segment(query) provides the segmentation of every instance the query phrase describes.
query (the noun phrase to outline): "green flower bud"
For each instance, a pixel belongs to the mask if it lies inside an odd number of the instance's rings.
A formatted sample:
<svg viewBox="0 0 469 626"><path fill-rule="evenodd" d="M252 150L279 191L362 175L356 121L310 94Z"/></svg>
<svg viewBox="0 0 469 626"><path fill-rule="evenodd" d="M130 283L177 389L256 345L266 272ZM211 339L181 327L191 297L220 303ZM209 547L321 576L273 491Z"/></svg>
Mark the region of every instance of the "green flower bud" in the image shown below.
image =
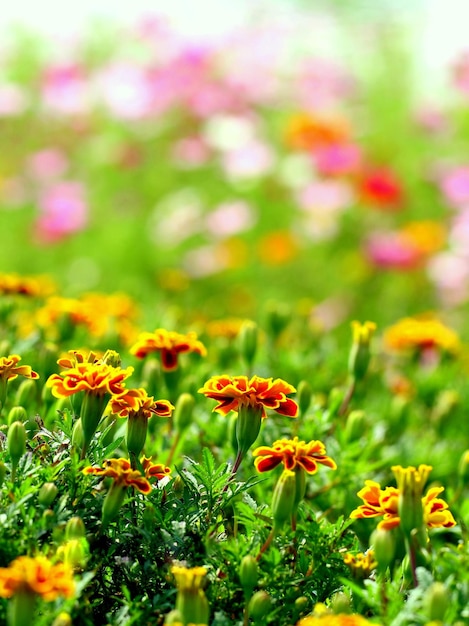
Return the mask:
<svg viewBox="0 0 469 626"><path fill-rule="evenodd" d="M115 519L125 499L126 491L124 487L113 482L104 499L102 510L102 524L104 528Z"/></svg>
<svg viewBox="0 0 469 626"><path fill-rule="evenodd" d="M121 367L122 361L119 353L113 350L107 349L102 358L102 362L112 367L118 368Z"/></svg>
<svg viewBox="0 0 469 626"><path fill-rule="evenodd" d="M286 522L291 520L294 510L297 491L296 478L296 473L285 469L278 480L274 490L272 504L272 510L274 522L274 528L278 531Z"/></svg>
<svg viewBox="0 0 469 626"><path fill-rule="evenodd" d="M449 605L449 593L444 583L440 582L435 582L426 590L423 601L427 616L430 621L437 621L444 622L444 617Z"/></svg>
<svg viewBox="0 0 469 626"><path fill-rule="evenodd" d="M312 395L312 390L310 385L306 380L301 380L298 385L297 390L297 400L299 408L299 414L304 415L308 409L311 403Z"/></svg>
<svg viewBox="0 0 469 626"><path fill-rule="evenodd" d="M52 482L47 482L42 485L39 491L38 497L38 501L42 506L48 507L51 505L58 493L58 489L56 485Z"/></svg>
<svg viewBox="0 0 469 626"><path fill-rule="evenodd" d="M353 337L353 341L349 356L349 365L348 363L349 372L354 379L358 381L363 379L367 371L371 355L370 348L371 337L377 326L372 322L366 322L362 325L359 321L352 322Z"/></svg>
<svg viewBox="0 0 469 626"><path fill-rule="evenodd" d="M255 593L251 598L248 605L248 614L255 622L267 616L270 611L272 606L272 602L271 598L267 592L260 590Z"/></svg>
<svg viewBox="0 0 469 626"><path fill-rule="evenodd" d="M239 408L236 424L236 433L238 453L244 456L256 440L260 431L262 419L262 408L246 405L241 405Z"/></svg>
<svg viewBox="0 0 469 626"><path fill-rule="evenodd" d="M239 578L246 598L251 595L258 582L259 574L258 564L256 558L250 555L245 555L241 561L239 569Z"/></svg>
<svg viewBox="0 0 469 626"><path fill-rule="evenodd" d="M178 432L183 433L192 422L193 411L195 404L195 400L194 396L188 393L182 393L177 399L173 416L174 425Z"/></svg>
<svg viewBox="0 0 469 626"><path fill-rule="evenodd" d="M28 420L28 415L26 409L22 406L14 406L9 411L7 420L9 425L13 424L13 422L18 421L22 423Z"/></svg>
<svg viewBox="0 0 469 626"><path fill-rule="evenodd" d="M331 389L328 400L328 411L331 417L335 416L341 405L344 398L344 392L339 388L335 387Z"/></svg>
<svg viewBox="0 0 469 626"><path fill-rule="evenodd" d="M375 559L378 564L377 570L382 574L392 563L395 555L396 545L394 535L391 530L375 529L370 538L370 544L373 549Z"/></svg>
<svg viewBox="0 0 469 626"><path fill-rule="evenodd" d="M331 599L330 607L334 614L347 614L351 612L351 605L350 598L345 592L339 591L334 593Z"/></svg>
<svg viewBox="0 0 469 626"><path fill-rule="evenodd" d="M251 367L253 363L257 351L258 341L258 328L256 323L247 319L243 323L240 329L238 337L240 348L240 352L242 357L248 366Z"/></svg>
<svg viewBox="0 0 469 626"><path fill-rule="evenodd" d="M367 424L365 416L365 412L361 410L353 410L348 415L346 423L344 432L345 438L347 442L352 442L360 439L363 434L366 430Z"/></svg>
<svg viewBox="0 0 469 626"><path fill-rule="evenodd" d="M267 330L274 340L278 338L282 331L285 329L289 322L291 314L287 307L277 302L269 302L267 306L265 323Z"/></svg>
<svg viewBox="0 0 469 626"><path fill-rule="evenodd" d="M148 425L148 420L146 416L138 413L130 413L127 420L126 443L130 459L138 459L144 447L147 435Z"/></svg>
<svg viewBox="0 0 469 626"><path fill-rule="evenodd" d="M65 529L65 536L66 540L77 539L85 537L86 531L84 523L82 519L77 516L73 516L67 523Z"/></svg>
<svg viewBox="0 0 469 626"><path fill-rule="evenodd" d="M298 612L304 612L307 608L309 604L309 599L305 596L301 596L297 597L294 603L295 607Z"/></svg>
<svg viewBox="0 0 469 626"><path fill-rule="evenodd" d="M35 402L37 397L38 391L35 380L30 379L26 379L21 382L17 390L15 401L17 405L25 406L29 406Z"/></svg>
<svg viewBox="0 0 469 626"><path fill-rule="evenodd" d="M80 411L80 415L83 432L83 436L82 457L84 457L96 431L103 414L103 412L109 399L107 395L98 395L91 393L85 393L83 397Z"/></svg>
<svg viewBox="0 0 469 626"><path fill-rule="evenodd" d="M63 562L68 565L73 569L81 569L85 567L89 554L89 549L87 540L83 537L81 538L71 539L57 549L57 557Z"/></svg>
<svg viewBox="0 0 469 626"><path fill-rule="evenodd" d="M81 449L83 445L84 439L82 422L80 417L75 423L72 430L71 444L75 448Z"/></svg>
<svg viewBox="0 0 469 626"><path fill-rule="evenodd" d="M7 440L8 444L8 449L11 459L13 467L16 468L21 458L26 450L26 432L24 424L19 421L15 421L10 426L8 430Z"/></svg>

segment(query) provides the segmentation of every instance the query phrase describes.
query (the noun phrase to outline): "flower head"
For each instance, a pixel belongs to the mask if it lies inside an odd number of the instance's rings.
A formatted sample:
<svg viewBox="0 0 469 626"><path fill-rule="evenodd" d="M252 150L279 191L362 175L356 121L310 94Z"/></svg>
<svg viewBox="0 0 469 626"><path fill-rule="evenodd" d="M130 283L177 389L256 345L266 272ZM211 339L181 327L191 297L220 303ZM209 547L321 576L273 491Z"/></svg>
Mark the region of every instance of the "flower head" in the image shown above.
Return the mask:
<svg viewBox="0 0 469 626"><path fill-rule="evenodd" d="M344 562L349 568L354 578L361 579L367 578L378 565L373 550L369 550L365 553L353 554L349 552L344 555Z"/></svg>
<svg viewBox="0 0 469 626"><path fill-rule="evenodd" d="M384 335L384 342L386 346L392 350L401 351L415 350L420 351L428 349L439 349L448 352L453 353L458 351L460 346L459 339L456 333L434 317L428 316L421 316L423 317L405 318L388 328Z"/></svg>
<svg viewBox="0 0 469 626"><path fill-rule="evenodd" d="M131 464L127 459L119 458L116 458L103 461L103 467L87 467L83 470L83 474L90 475L90 474L112 478L115 485L122 487L133 487L142 493L147 494L151 491L151 486L147 479L138 470L132 469Z"/></svg>
<svg viewBox="0 0 469 626"><path fill-rule="evenodd" d="M356 614L332 614L326 611L325 613L318 615L307 616L301 619L297 622L296 626L379 626L374 622L372 623L360 615Z"/></svg>
<svg viewBox="0 0 469 626"><path fill-rule="evenodd" d="M125 369L118 367L113 367L103 362L98 361L93 363L87 362L77 362L76 366L66 370L61 374L52 374L45 384L51 388L52 394L57 398L65 398L82 391L97 396L104 396L105 394L118 395L124 393L124 381L133 373L133 368L129 367Z"/></svg>
<svg viewBox="0 0 469 626"><path fill-rule="evenodd" d="M144 471L145 476L147 479L154 478L160 480L170 475L171 469L163 464L159 463L154 464L151 460L151 458L143 457L141 460L141 464Z"/></svg>
<svg viewBox="0 0 469 626"><path fill-rule="evenodd" d="M319 463L332 469L336 469L337 465L331 458L327 456L324 444L319 441L311 441L307 443L300 441L296 437L293 439L282 439L274 442L273 447L263 446L259 447L253 451L253 456L257 457L255 460L256 469L260 472L268 471L283 463L284 468L290 470L300 467L309 474L313 474L317 472Z"/></svg>
<svg viewBox="0 0 469 626"><path fill-rule="evenodd" d="M369 480L365 480L365 487L358 492L358 497L363 500L364 504L355 509L350 515L351 519L364 518L369 518L383 516L383 520L378 524L378 528L388 530L397 527L400 523L398 512L399 490L394 487L387 487L382 490L378 482Z"/></svg>
<svg viewBox="0 0 469 626"><path fill-rule="evenodd" d="M167 400L159 400L155 401L154 398L148 395L145 389L141 388L125 390L121 395L115 396L111 399L111 408L112 412L124 418L130 415L137 415L146 417L147 419L154 415L161 417L170 417L175 407Z"/></svg>
<svg viewBox="0 0 469 626"><path fill-rule="evenodd" d="M201 566L190 568L178 565L171 566L171 572L175 579L178 590L189 591L189 590L193 591L203 588L204 581L207 574L207 569Z"/></svg>
<svg viewBox="0 0 469 626"><path fill-rule="evenodd" d="M197 339L196 333L190 332L186 334L182 334L172 331L168 331L164 329L158 329L151 333L149 332L141 333L137 341L130 349L130 353L139 358L143 358L150 353L157 351L161 352L163 370L170 371L177 369L178 365L178 354L183 353L195 352L205 357L207 348Z"/></svg>
<svg viewBox="0 0 469 626"><path fill-rule="evenodd" d="M213 411L226 415L231 411L239 412L240 407L252 407L260 410L262 419L266 417L266 409L271 409L280 414L295 418L298 413L298 406L296 402L286 396L295 392L295 388L281 379L263 378L256 376L251 377L222 375L210 378L198 392L218 402Z"/></svg>
<svg viewBox="0 0 469 626"><path fill-rule="evenodd" d="M34 557L22 556L17 558L6 568L0 568L0 597L8 598L19 592L25 592L37 595L48 601L54 601L58 596L72 597L75 589L72 569L63 563L53 564L49 559L42 555Z"/></svg>
<svg viewBox="0 0 469 626"><path fill-rule="evenodd" d="M21 359L21 357L17 355L10 355L6 357L0 357L0 378L4 381L12 380L16 378L20 375L26 378L34 379L38 379L39 375L37 372L33 371L31 367L27 365L17 365Z"/></svg>

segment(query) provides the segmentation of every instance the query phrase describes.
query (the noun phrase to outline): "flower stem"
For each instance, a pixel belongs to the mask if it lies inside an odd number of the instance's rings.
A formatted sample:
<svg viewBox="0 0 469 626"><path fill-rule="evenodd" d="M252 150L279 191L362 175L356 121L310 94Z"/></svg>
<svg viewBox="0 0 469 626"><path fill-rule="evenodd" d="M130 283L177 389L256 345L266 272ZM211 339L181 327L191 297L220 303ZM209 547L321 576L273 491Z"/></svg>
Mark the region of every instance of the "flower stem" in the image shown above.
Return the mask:
<svg viewBox="0 0 469 626"><path fill-rule="evenodd" d="M340 406L338 411L338 415L341 416L345 415L355 391L356 387L356 379L352 378L348 388Z"/></svg>
<svg viewBox="0 0 469 626"><path fill-rule="evenodd" d="M261 547L259 552L256 558L256 561L259 561L262 556L268 548L272 542L275 536L275 527L273 527L266 540L262 547Z"/></svg>

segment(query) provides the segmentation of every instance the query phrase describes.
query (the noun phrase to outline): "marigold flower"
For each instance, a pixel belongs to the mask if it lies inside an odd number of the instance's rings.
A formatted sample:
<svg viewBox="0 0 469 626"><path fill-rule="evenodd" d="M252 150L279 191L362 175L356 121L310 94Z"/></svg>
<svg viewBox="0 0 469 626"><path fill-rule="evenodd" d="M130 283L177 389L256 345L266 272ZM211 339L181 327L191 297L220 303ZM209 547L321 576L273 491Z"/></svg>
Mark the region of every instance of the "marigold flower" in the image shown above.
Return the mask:
<svg viewBox="0 0 469 626"><path fill-rule="evenodd" d="M17 274L0 274L0 294L7 295L22 295L30 297L46 296L55 290L55 287L52 280L49 276L21 276Z"/></svg>
<svg viewBox="0 0 469 626"><path fill-rule="evenodd" d="M198 392L218 402L213 411L226 415L231 411L239 412L240 407L248 406L260 409L262 418L266 417L266 409L271 409L280 414L295 418L298 413L298 405L294 400L287 398L287 395L295 392L295 388L281 379L263 378L256 376L251 377L222 375L210 378Z"/></svg>
<svg viewBox="0 0 469 626"><path fill-rule="evenodd" d="M159 400L155 401L153 397L149 396L144 388L133 389L125 390L122 394L115 396L111 399L111 411L123 418L128 417L133 414L138 414L149 419L152 415L156 415L160 417L170 417L175 407L167 400Z"/></svg>
<svg viewBox="0 0 469 626"><path fill-rule="evenodd" d="M197 339L196 333L192 332L185 334L181 334L173 331L169 331L160 328L151 333L149 332L141 333L136 343L130 349L130 353L138 358L143 358L150 353L157 351L161 352L162 365L165 371L172 371L178 368L178 354L183 353L195 352L205 357L207 348Z"/></svg>
<svg viewBox="0 0 469 626"><path fill-rule="evenodd" d="M125 369L113 367L105 363L99 361L93 363L85 362L76 364L76 366L66 370L61 374L54 374L50 376L45 385L50 387L53 395L57 398L65 398L82 391L95 395L100 396L107 394L114 395L118 395L124 393L124 380L128 378L133 372L133 367L128 367Z"/></svg>
<svg viewBox="0 0 469 626"><path fill-rule="evenodd" d="M204 581L207 574L207 568L200 566L189 568L178 565L171 566L171 572L175 578L178 589L186 591L192 590L193 591L198 590L203 588Z"/></svg>
<svg viewBox="0 0 469 626"><path fill-rule="evenodd" d="M53 564L49 559L42 555L34 557L22 556L17 558L6 568L0 568L0 597L9 598L16 594L25 592L36 595L47 601L53 601L60 596L72 597L75 590L72 569L63 563Z"/></svg>
<svg viewBox="0 0 469 626"><path fill-rule="evenodd" d="M314 150L319 147L322 147L346 141L350 136L349 124L345 119L337 117L333 118L323 116L318 118L306 112L304 113L298 113L290 118L286 131L286 141L289 146L294 149L305 150Z"/></svg>
<svg viewBox="0 0 469 626"><path fill-rule="evenodd" d="M419 351L438 348L446 352L454 353L459 350L460 344L457 334L436 318L429 316L421 316L423 317L405 318L388 328L384 334L384 342L386 346L392 350L400 351L415 350Z"/></svg>
<svg viewBox="0 0 469 626"><path fill-rule="evenodd" d="M142 493L147 494L151 491L151 486L147 479L138 470L132 469L130 461L122 458L115 458L103 461L103 467L96 467L90 466L85 468L82 472L86 475L94 475L112 478L115 484L124 487L133 487Z"/></svg>
<svg viewBox="0 0 469 626"><path fill-rule="evenodd" d="M320 615L313 615L302 618L297 622L296 626L378 626L375 622L371 622L360 615L356 614L332 614L328 612Z"/></svg>
<svg viewBox="0 0 469 626"><path fill-rule="evenodd" d="M171 469L163 464L159 463L154 464L151 460L151 458L143 457L141 460L141 464L144 471L145 476L147 479L154 478L160 480L170 475Z"/></svg>
<svg viewBox="0 0 469 626"><path fill-rule="evenodd" d="M351 519L379 517L383 515L383 520L378 524L378 528L388 530L400 526L402 512L399 505L401 493L401 488L391 487L381 488L378 482L366 480L364 488L358 492L357 496L365 502L350 514ZM443 487L435 487L429 489L425 496L419 497L423 511L423 523L427 528L454 527L456 523L445 501L437 497L444 489ZM420 481L422 489L424 481ZM404 468L414 470L416 468ZM420 466L426 468L430 466Z"/></svg>
<svg viewBox="0 0 469 626"><path fill-rule="evenodd" d="M253 452L253 456L257 457L254 462L257 470L263 472L273 469L283 462L284 469L293 470L299 466L309 474L314 474L317 472L319 463L332 469L336 469L337 465L330 457L326 456L325 446L322 442L314 440L306 443L296 437L293 439L283 439L275 441L272 447L264 446L256 448Z"/></svg>
<svg viewBox="0 0 469 626"><path fill-rule="evenodd" d="M348 566L354 578L360 579L364 579L368 577L378 564L375 558L373 550L369 550L365 553L353 554L349 552L345 554L343 559L345 564Z"/></svg>
<svg viewBox="0 0 469 626"><path fill-rule="evenodd" d="M195 624L208 624L209 614L209 606L203 588L205 577L208 571L203 567L198 567L188 568L178 565L171 567L171 572L176 580L177 594L175 609L184 624L194 623Z"/></svg>
<svg viewBox="0 0 469 626"><path fill-rule="evenodd" d="M33 371L31 367L27 365L17 365L22 358L16 354L5 357L0 357L0 379L4 381L12 380L18 377L19 375L30 379L38 379L39 375L37 372Z"/></svg>

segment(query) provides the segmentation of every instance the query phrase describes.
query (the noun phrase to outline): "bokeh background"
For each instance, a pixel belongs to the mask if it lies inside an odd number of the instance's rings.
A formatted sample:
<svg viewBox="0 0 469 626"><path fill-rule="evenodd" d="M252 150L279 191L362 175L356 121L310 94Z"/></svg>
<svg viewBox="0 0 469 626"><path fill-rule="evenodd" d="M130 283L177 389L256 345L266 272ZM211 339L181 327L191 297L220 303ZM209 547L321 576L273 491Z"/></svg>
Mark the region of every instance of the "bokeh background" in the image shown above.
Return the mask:
<svg viewBox="0 0 469 626"><path fill-rule="evenodd" d="M469 6L463 1L392 2L350 1L183 2L15 3L2 9L0 91L0 263L3 273L51 274L65 294L123 291L154 309L176 308L189 317L257 316L274 301L328 329L357 317L393 322L397 317L439 310L461 327L469 296L469 70L467 32Z"/></svg>

